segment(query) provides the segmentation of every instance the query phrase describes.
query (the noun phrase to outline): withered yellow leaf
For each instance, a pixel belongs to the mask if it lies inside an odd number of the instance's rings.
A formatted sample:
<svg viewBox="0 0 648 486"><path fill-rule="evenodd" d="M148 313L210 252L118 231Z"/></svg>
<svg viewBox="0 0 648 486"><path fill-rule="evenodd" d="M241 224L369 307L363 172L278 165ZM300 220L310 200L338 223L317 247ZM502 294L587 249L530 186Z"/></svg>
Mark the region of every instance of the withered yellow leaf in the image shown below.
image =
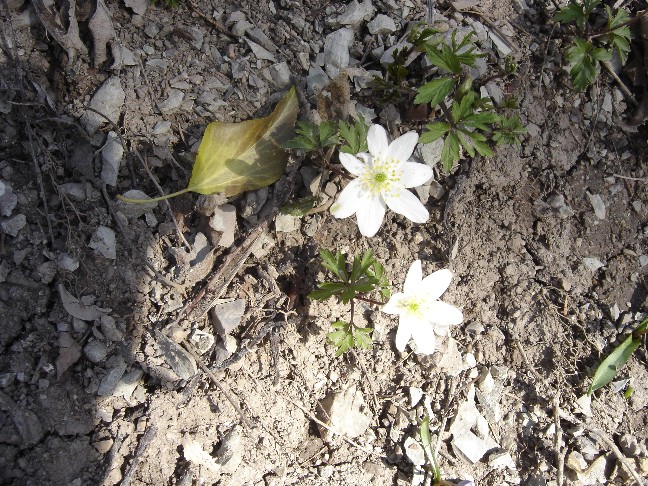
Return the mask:
<svg viewBox="0 0 648 486"><path fill-rule="evenodd" d="M232 196L242 192L261 188L270 185L282 176L286 168L288 156L282 145L294 136L294 128L298 112L298 103L296 91L294 87L285 94L271 114L265 118L249 120L237 123L213 122L207 126L199 149L187 190L204 194L223 193L227 196Z"/></svg>

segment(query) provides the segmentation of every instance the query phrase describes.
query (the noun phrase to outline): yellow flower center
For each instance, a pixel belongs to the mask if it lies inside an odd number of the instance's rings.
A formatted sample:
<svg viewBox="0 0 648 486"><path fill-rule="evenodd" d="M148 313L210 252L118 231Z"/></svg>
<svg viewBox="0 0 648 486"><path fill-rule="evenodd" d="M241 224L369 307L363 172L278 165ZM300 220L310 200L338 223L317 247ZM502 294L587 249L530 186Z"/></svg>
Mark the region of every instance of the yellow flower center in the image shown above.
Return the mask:
<svg viewBox="0 0 648 486"><path fill-rule="evenodd" d="M412 317L420 319L425 317L426 309L426 302L424 297L415 295L405 299L401 303L401 307L404 313Z"/></svg>
<svg viewBox="0 0 648 486"><path fill-rule="evenodd" d="M402 176L402 171L400 168L400 161L390 158L386 158L380 156L372 158L371 166L360 178L363 189L374 195L380 194L387 195L391 192L395 194L400 180Z"/></svg>

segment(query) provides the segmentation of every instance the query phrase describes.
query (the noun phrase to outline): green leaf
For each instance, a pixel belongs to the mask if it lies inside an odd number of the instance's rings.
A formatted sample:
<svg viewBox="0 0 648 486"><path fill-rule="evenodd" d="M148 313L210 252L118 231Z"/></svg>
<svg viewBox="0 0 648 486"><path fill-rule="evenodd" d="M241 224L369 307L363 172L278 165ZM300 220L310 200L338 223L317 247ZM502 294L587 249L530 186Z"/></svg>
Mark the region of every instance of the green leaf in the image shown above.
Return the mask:
<svg viewBox="0 0 648 486"><path fill-rule="evenodd" d="M502 116L500 119L498 128L493 132L492 140L498 145L506 144L519 146L521 143L521 137L528 132L517 116L508 117Z"/></svg>
<svg viewBox="0 0 648 486"><path fill-rule="evenodd" d="M436 122L432 124L426 125L427 131L422 133L419 139L419 143L430 143L435 141L447 133L451 128L449 124L444 122Z"/></svg>
<svg viewBox="0 0 648 486"><path fill-rule="evenodd" d="M294 202L287 204L281 208L280 213L300 217L304 216L314 207L317 202L317 198L313 196L308 196L300 199Z"/></svg>
<svg viewBox="0 0 648 486"><path fill-rule="evenodd" d="M344 256L340 252L336 252L335 256L331 251L324 249L320 249L320 257L322 260L322 266L323 266L332 272L341 280L347 282L346 261Z"/></svg>
<svg viewBox="0 0 648 486"><path fill-rule="evenodd" d="M336 330L327 334L327 341L337 348L336 356L339 356L352 348L354 343L350 325L343 321L337 321L332 324L332 327Z"/></svg>
<svg viewBox="0 0 648 486"><path fill-rule="evenodd" d="M591 396L594 391L606 385L613 380L617 372L629 359L634 351L641 343L641 335L645 332L648 325L648 317L641 322L636 330L617 347L598 367L594 375L592 383L589 388L588 393Z"/></svg>
<svg viewBox="0 0 648 486"><path fill-rule="evenodd" d="M603 38L611 47L617 51L623 65L627 62L628 55L631 49L630 47L631 33L629 25L623 25L630 21L630 14L624 9L619 9L614 15L611 9L606 5L605 7L608 19L607 27L611 32Z"/></svg>
<svg viewBox="0 0 648 486"><path fill-rule="evenodd" d="M318 285L319 288L313 291L308 294L308 298L315 300L325 300L335 295L344 293L348 289L348 285L346 283L334 282L323 282Z"/></svg>
<svg viewBox="0 0 648 486"><path fill-rule="evenodd" d="M342 146L340 149L341 152L348 153L354 155L359 153L368 151L367 140L368 126L365 121L364 117L360 116L355 119L353 124L348 124L343 121L339 121L339 132L342 138L346 141L347 145Z"/></svg>
<svg viewBox="0 0 648 486"><path fill-rule="evenodd" d="M584 28L591 14L600 3L600 0L584 0L581 5L577 0L570 0L569 4L554 15L553 20L562 23L567 23L576 22L576 24L580 29Z"/></svg>
<svg viewBox="0 0 648 486"><path fill-rule="evenodd" d="M468 115L463 118L463 124L467 126L479 129L485 131L491 130L493 124L499 121L500 117L497 113L490 111L484 111L477 113L472 113Z"/></svg>
<svg viewBox="0 0 648 486"><path fill-rule="evenodd" d="M287 163L287 154L282 145L292 138L299 107L295 88L293 86L277 105L272 114L264 118L250 120L238 123L213 122L208 125L200 145L187 190L204 194L223 193L227 196L233 196L245 191L253 190L268 186L280 178L284 173Z"/></svg>
<svg viewBox="0 0 648 486"><path fill-rule="evenodd" d="M442 45L441 47L431 46L427 48L426 55L430 62L437 67L445 71L455 74L461 74L461 63L457 56L448 45Z"/></svg>
<svg viewBox="0 0 648 486"><path fill-rule="evenodd" d="M445 138L441 156L441 160L445 171L450 172L454 166L456 162L460 159L459 150L459 141L456 133L451 131L446 138Z"/></svg>
<svg viewBox="0 0 648 486"><path fill-rule="evenodd" d="M370 349L372 345L372 339L371 334L374 330L370 328L361 328L357 327L359 328L355 328L354 335L355 333L355 343L356 347L363 349Z"/></svg>
<svg viewBox="0 0 648 486"><path fill-rule="evenodd" d="M455 79L452 77L441 78L435 79L419 87L417 91L417 95L413 103L417 104L430 103L433 108L445 99L453 90L455 83Z"/></svg>
<svg viewBox="0 0 648 486"><path fill-rule="evenodd" d="M599 61L604 60L608 60L612 57L610 53L601 48L595 48L591 43L584 39L576 38L573 43L566 48L566 57L573 65L570 71L573 86L576 91L581 91L594 82L600 71Z"/></svg>

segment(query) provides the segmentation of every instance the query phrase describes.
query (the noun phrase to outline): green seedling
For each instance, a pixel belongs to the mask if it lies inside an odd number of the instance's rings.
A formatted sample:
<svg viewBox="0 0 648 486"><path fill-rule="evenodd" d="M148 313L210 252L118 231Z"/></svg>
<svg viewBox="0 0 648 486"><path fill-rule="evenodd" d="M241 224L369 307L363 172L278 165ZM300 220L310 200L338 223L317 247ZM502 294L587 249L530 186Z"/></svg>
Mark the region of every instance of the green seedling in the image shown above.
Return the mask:
<svg viewBox="0 0 648 486"><path fill-rule="evenodd" d="M378 292L383 299L388 299L390 295L389 286L383 267L375 258L372 250L365 251L362 256L355 256L351 265L347 264L346 256L339 252L333 253L328 250L321 250L320 255L322 266L334 275L332 279L318 284L318 288L310 293L308 297L314 300L325 300L334 296L341 300L343 304L350 304L350 319L348 323L344 321L337 321L332 324L333 330L327 336L328 342L336 348L336 357L355 347L363 349L371 347L373 328L361 327L354 324L355 299L379 305L385 303L365 297L369 292Z"/></svg>
<svg viewBox="0 0 648 486"><path fill-rule="evenodd" d="M614 350L599 366L596 371L588 391L588 395L592 395L595 391L611 382L614 378L619 370L630 358L633 352L638 348L642 341L643 336L648 332L648 318L645 318L630 336L629 336L618 346Z"/></svg>
<svg viewBox="0 0 648 486"><path fill-rule="evenodd" d="M336 123L332 121L323 122L318 125L310 122L298 121L296 130L297 136L283 145L288 148L300 149L309 152L325 148L339 143L338 131Z"/></svg>
<svg viewBox="0 0 648 486"><path fill-rule="evenodd" d="M553 20L566 25L575 24L576 30L576 38L565 49L565 56L570 65L570 75L573 88L577 91L582 91L595 82L601 72L601 64L609 63L616 52L622 65L626 63L630 49L631 32L629 25L633 20L625 9L621 8L614 11L605 4L606 28L596 32L592 31L592 24L596 18L594 15L598 6L601 4L601 0L570 0L569 4L561 9L554 15Z"/></svg>

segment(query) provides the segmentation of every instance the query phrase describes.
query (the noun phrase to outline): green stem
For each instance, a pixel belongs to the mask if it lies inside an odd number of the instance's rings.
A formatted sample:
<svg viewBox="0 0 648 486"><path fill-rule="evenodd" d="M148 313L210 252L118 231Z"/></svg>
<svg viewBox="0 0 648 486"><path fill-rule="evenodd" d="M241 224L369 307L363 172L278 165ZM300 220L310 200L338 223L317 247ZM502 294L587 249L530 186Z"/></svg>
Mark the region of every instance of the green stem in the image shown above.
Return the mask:
<svg viewBox="0 0 648 486"><path fill-rule="evenodd" d="M588 35L587 38L591 39L603 36L629 25L635 22L648 13L648 9L644 10L633 18L616 26L612 28L608 28L602 31Z"/></svg>
<svg viewBox="0 0 648 486"><path fill-rule="evenodd" d="M385 305L385 302L382 302L367 298L356 295L354 298L362 301L376 305L381 305L379 306Z"/></svg>
<svg viewBox="0 0 648 486"><path fill-rule="evenodd" d="M136 199L124 197L123 195L117 195L116 197L121 201L131 203L140 204L144 204L158 202L189 192L190 190L188 187L179 191L167 195L163 195L155 198L145 199Z"/></svg>

